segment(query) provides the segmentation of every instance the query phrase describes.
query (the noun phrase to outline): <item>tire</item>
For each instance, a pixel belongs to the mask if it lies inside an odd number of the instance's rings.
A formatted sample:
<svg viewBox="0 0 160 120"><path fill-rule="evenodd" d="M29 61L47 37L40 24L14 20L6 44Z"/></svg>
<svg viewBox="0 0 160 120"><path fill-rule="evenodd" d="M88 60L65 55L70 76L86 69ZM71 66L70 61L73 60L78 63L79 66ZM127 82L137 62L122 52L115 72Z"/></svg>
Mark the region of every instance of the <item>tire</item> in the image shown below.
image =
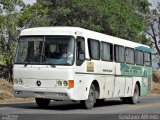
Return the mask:
<svg viewBox="0 0 160 120"><path fill-rule="evenodd" d="M50 99L47 99L35 98L37 104L40 108L44 108L48 107L49 103L50 103Z"/></svg>
<svg viewBox="0 0 160 120"><path fill-rule="evenodd" d="M139 95L140 91L138 85L136 84L134 89L134 93L133 96L128 98L128 103L133 104L134 104L138 103L139 99Z"/></svg>
<svg viewBox="0 0 160 120"><path fill-rule="evenodd" d="M89 91L88 99L86 100L82 100L81 103L82 106L87 109L92 109L93 108L96 101L95 88L93 84L92 84Z"/></svg>

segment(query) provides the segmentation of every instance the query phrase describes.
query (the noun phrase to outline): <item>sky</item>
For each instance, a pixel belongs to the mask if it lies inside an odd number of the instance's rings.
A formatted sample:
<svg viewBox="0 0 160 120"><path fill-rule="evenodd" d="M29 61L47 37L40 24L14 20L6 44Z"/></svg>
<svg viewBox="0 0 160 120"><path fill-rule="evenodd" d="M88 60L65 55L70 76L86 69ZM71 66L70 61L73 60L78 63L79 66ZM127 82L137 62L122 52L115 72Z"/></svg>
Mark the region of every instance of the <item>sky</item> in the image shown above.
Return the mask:
<svg viewBox="0 0 160 120"><path fill-rule="evenodd" d="M150 8L155 8L153 7L157 6L157 3L160 2L160 0L148 0L151 4L152 2L152 7Z"/></svg>
<svg viewBox="0 0 160 120"><path fill-rule="evenodd" d="M27 4L32 4L36 2L36 0L22 0Z"/></svg>

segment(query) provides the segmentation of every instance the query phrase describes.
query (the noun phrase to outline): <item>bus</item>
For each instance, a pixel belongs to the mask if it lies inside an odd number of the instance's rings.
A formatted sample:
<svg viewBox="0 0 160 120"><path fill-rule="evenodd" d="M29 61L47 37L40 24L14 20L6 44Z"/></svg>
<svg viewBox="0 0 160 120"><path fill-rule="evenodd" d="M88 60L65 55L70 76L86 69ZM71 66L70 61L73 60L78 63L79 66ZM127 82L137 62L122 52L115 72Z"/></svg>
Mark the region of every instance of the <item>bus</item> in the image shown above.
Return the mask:
<svg viewBox="0 0 160 120"><path fill-rule="evenodd" d="M114 98L120 98L125 103L135 104L139 101L139 97L147 95L151 88L152 80L151 53L151 48L148 46L130 41L107 35L89 30L78 27L38 27L36 28L30 28L22 30L20 34L13 70L14 81L13 90L15 96L17 97L26 98L33 97L39 107L47 107L51 100L63 100L80 101L81 105L87 109L90 109L94 107L95 103L103 103L105 99Z"/></svg>

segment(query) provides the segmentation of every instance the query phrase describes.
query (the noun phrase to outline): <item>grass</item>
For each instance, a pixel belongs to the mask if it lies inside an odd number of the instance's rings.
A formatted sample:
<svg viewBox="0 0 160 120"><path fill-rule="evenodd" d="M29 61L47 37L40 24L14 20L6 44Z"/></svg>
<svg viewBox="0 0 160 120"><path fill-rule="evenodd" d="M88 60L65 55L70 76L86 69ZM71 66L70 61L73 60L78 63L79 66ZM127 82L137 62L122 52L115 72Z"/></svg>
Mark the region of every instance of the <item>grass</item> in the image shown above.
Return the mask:
<svg viewBox="0 0 160 120"><path fill-rule="evenodd" d="M0 100L8 99L13 98L14 98L13 94L12 93L12 84L9 83L3 80L0 80Z"/></svg>
<svg viewBox="0 0 160 120"><path fill-rule="evenodd" d="M152 94L156 94L160 95L160 83L157 83L153 82L153 84L151 92Z"/></svg>
<svg viewBox="0 0 160 120"><path fill-rule="evenodd" d="M10 91L11 93L12 89L12 84L7 82L8 81L2 80L0 80L0 89L7 90L5 91Z"/></svg>

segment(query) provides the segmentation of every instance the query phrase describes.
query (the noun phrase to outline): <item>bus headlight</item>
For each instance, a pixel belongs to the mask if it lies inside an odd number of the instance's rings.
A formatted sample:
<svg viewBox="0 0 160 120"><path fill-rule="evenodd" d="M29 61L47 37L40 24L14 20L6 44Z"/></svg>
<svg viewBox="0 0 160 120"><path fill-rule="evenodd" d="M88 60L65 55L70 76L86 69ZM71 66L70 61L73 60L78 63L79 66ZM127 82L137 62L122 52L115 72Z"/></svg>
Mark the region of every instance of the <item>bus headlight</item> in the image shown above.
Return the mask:
<svg viewBox="0 0 160 120"><path fill-rule="evenodd" d="M19 84L23 84L23 83L22 79L19 79Z"/></svg>
<svg viewBox="0 0 160 120"><path fill-rule="evenodd" d="M57 81L57 85L60 86L62 86L62 81Z"/></svg>
<svg viewBox="0 0 160 120"><path fill-rule="evenodd" d="M19 84L18 79L14 79L14 84L18 84L18 82Z"/></svg>
<svg viewBox="0 0 160 120"><path fill-rule="evenodd" d="M67 81L63 81L63 85L66 86L68 86L68 82Z"/></svg>
<svg viewBox="0 0 160 120"><path fill-rule="evenodd" d="M14 79L14 84L23 84L23 83L22 79Z"/></svg>

